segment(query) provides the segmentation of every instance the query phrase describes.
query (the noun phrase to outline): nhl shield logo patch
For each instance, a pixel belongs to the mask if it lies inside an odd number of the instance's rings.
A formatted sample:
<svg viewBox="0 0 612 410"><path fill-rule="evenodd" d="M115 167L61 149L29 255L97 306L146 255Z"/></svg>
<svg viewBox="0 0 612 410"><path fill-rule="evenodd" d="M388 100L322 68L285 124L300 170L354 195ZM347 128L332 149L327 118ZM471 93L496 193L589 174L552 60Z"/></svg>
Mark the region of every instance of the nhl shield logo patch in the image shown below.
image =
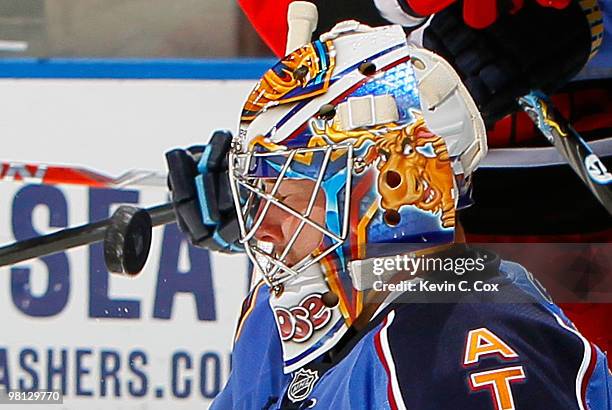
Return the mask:
<svg viewBox="0 0 612 410"><path fill-rule="evenodd" d="M315 384L319 377L317 371L313 371L308 369L300 369L295 374L293 379L288 389L287 395L290 400L295 403L303 400L308 397L313 389Z"/></svg>

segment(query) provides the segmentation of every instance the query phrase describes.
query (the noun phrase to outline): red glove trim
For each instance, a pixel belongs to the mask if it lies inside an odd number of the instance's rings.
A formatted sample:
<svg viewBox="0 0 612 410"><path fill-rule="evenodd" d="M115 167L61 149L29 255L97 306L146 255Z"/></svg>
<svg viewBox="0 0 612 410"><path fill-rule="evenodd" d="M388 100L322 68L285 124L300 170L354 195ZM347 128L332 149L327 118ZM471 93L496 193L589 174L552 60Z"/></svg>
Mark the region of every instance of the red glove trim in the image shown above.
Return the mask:
<svg viewBox="0 0 612 410"><path fill-rule="evenodd" d="M478 29L485 28L494 23L498 17L499 13L497 0L463 0L463 16L465 23L471 27ZM455 2L455 0L405 0L411 10L421 16L427 16L439 12ZM565 8L570 4L571 0L536 0L540 6L561 9ZM523 0L512 0L512 8L509 12L514 13L521 9L523 5Z"/></svg>
<svg viewBox="0 0 612 410"><path fill-rule="evenodd" d="M549 7L557 9L561 9L565 8L570 5L571 0L537 0L537 3L544 7Z"/></svg>
<svg viewBox="0 0 612 410"><path fill-rule="evenodd" d="M239 4L255 29L263 40L279 58L285 55L286 39L288 29L287 18L287 13L288 7L292 0L239 0Z"/></svg>
<svg viewBox="0 0 612 410"><path fill-rule="evenodd" d="M497 0L489 0L485 1L479 0L464 0L463 5L463 16L465 23L471 27L478 29L484 28L494 23L498 17Z"/></svg>
<svg viewBox="0 0 612 410"><path fill-rule="evenodd" d="M436 13L446 8L451 4L455 2L455 0L406 0L406 2L413 11L420 16L428 16Z"/></svg>

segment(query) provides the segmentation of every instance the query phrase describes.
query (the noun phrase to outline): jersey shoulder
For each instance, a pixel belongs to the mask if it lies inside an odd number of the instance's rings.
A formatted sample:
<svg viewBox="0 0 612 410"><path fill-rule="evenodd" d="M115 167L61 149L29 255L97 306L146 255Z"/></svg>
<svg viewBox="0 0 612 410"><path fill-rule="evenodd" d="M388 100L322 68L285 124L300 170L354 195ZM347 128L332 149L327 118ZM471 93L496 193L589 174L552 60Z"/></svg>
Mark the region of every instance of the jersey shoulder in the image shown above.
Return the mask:
<svg viewBox="0 0 612 410"><path fill-rule="evenodd" d="M494 296L469 295L457 303L426 303L394 305L387 315L383 342L388 344L389 360L393 363L400 392L407 408L495 408L504 408L609 409L612 392L606 357L578 332L532 276L522 266L509 262L501 262L499 275L487 281L499 284L499 293Z"/></svg>
<svg viewBox="0 0 612 410"><path fill-rule="evenodd" d="M269 305L269 288L261 281L249 294L243 303L241 314L236 329L232 354L232 368L229 379L225 387L213 402L212 409L244 408L258 408L273 397L277 397L286 381L287 376L282 371L282 357L281 346L272 311ZM257 379L257 383L252 382Z"/></svg>

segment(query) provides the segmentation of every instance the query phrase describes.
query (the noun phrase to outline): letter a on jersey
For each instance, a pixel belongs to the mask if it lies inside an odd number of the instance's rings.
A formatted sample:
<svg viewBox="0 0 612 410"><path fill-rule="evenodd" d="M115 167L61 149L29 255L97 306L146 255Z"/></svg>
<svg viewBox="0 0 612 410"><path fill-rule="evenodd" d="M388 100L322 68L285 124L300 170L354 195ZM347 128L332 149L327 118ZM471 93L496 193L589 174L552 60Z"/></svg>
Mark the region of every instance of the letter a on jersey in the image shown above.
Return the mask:
<svg viewBox="0 0 612 410"><path fill-rule="evenodd" d="M486 328L479 328L470 331L467 335L464 358L464 365L467 366L478 362L481 356L493 355L497 355L504 359L510 359L517 358L518 354L497 336L492 332Z"/></svg>

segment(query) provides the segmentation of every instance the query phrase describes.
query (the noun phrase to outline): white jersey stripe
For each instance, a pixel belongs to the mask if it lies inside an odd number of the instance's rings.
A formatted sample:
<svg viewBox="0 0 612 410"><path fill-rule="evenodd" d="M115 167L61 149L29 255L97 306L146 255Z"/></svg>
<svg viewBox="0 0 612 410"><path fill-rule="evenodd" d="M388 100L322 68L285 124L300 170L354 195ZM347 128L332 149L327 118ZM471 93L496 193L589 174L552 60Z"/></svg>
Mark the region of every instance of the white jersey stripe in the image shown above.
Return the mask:
<svg viewBox="0 0 612 410"><path fill-rule="evenodd" d="M391 387L393 397L397 406L398 410L406 410L406 409L399 384L396 372L394 361L389 346L387 330L392 323L395 315L395 311L391 310L386 319L386 323L380 331L380 339L382 351L389 370Z"/></svg>
<svg viewBox="0 0 612 410"><path fill-rule="evenodd" d="M585 375L590 363L593 352L592 353L591 345L585 337L583 336L576 330L569 326L556 314L551 312L554 316L559 325L574 334L579 337L582 342L584 346L584 352L583 359L577 374L576 379L575 391L576 397L578 404L580 410L588 410L584 405L582 395L582 386Z"/></svg>

